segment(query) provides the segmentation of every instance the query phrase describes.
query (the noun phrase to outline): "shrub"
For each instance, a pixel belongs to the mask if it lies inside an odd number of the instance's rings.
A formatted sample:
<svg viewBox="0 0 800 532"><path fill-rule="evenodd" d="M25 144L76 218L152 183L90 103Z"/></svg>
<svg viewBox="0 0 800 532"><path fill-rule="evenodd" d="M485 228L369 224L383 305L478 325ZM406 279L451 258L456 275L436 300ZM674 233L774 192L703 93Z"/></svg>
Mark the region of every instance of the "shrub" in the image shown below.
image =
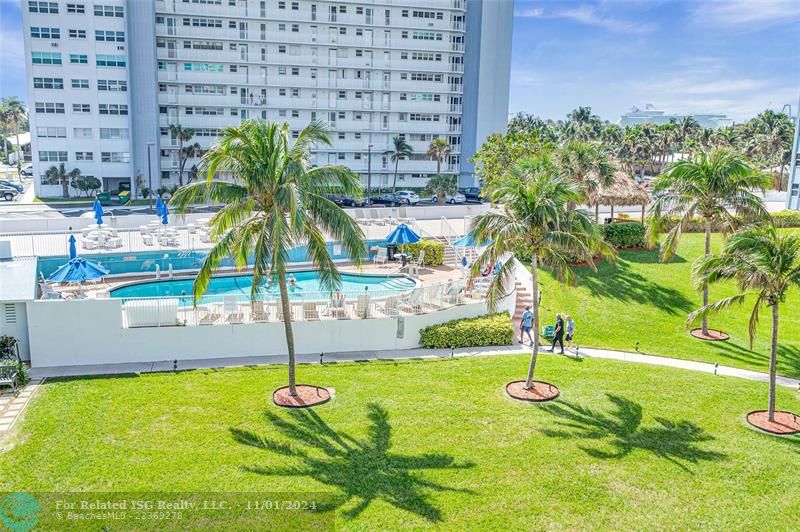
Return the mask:
<svg viewBox="0 0 800 532"><path fill-rule="evenodd" d="M407 252L417 256L420 250L425 250L424 264L428 266L439 266L443 264L444 252L444 244L436 240L428 239L424 239L412 244L404 244L403 249Z"/></svg>
<svg viewBox="0 0 800 532"><path fill-rule="evenodd" d="M618 249L641 247L645 247L645 227L640 223L626 222L601 225L604 238L607 242Z"/></svg>
<svg viewBox="0 0 800 532"><path fill-rule="evenodd" d="M513 344L514 329L507 311L486 316L453 320L448 322L427 327L420 330L420 342L423 347L430 348L466 347L502 345L509 345Z"/></svg>
<svg viewBox="0 0 800 532"><path fill-rule="evenodd" d="M778 212L772 214L776 226L784 228L796 227L800 227L800 211L790 210L786 210Z"/></svg>

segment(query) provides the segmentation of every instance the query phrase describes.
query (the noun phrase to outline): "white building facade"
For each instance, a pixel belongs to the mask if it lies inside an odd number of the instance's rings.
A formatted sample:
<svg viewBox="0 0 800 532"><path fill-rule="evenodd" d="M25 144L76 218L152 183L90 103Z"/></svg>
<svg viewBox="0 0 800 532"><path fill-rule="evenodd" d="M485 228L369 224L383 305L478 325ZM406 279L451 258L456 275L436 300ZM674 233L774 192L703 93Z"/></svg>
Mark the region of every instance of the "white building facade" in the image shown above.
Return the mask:
<svg viewBox="0 0 800 532"><path fill-rule="evenodd" d="M391 187L395 168L390 155L396 135L404 138L414 150L412 157L399 163L397 188L422 187L438 166L425 152L432 138L443 137L451 144L451 152L440 171L459 176L460 185L472 185L475 180L469 159L490 133L505 131L508 102L513 1L473 0L381 0L370 1L264 0L110 0L76 2L24 0L23 4L34 164L38 196L59 196L62 187L41 178L50 166L61 163L101 179L105 190L184 184L199 159L191 156L179 178L179 142L170 133L170 124L194 130L194 137L186 143L208 149L221 128L252 118L287 122L294 135L312 120L323 120L331 127L333 147L320 147L314 152L315 164L344 164L371 181L373 189Z"/></svg>

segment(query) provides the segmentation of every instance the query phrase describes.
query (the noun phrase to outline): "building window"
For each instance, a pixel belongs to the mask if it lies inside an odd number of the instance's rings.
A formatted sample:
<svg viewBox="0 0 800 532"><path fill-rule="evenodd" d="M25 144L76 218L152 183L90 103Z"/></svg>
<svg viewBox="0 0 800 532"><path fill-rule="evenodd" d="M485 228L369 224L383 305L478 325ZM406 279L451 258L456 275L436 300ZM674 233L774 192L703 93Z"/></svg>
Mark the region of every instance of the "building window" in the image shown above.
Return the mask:
<svg viewBox="0 0 800 532"><path fill-rule="evenodd" d="M127 81L123 80L98 80L98 91L121 92L127 92Z"/></svg>
<svg viewBox="0 0 800 532"><path fill-rule="evenodd" d="M278 69L278 74L281 75L286 75L287 71L286 67L284 66L279 66Z"/></svg>
<svg viewBox="0 0 800 532"><path fill-rule="evenodd" d="M66 138L66 127L37 127L37 137L44 138Z"/></svg>
<svg viewBox="0 0 800 532"><path fill-rule="evenodd" d="M101 152L101 162L108 163L126 163L130 161L130 152Z"/></svg>
<svg viewBox="0 0 800 532"><path fill-rule="evenodd" d="M219 64L197 63L184 63L184 71L216 72L224 72L223 65Z"/></svg>
<svg viewBox="0 0 800 532"><path fill-rule="evenodd" d="M68 3L67 6L67 13L85 14L85 4Z"/></svg>
<svg viewBox="0 0 800 532"><path fill-rule="evenodd" d="M39 151L38 153L40 162L67 162L68 160L66 151Z"/></svg>
<svg viewBox="0 0 800 532"><path fill-rule="evenodd" d="M63 89L63 78L51 78L33 77L34 88L41 89Z"/></svg>
<svg viewBox="0 0 800 532"><path fill-rule="evenodd" d="M35 102L35 113L54 114L64 114L65 108L63 103L45 102Z"/></svg>
<svg viewBox="0 0 800 532"><path fill-rule="evenodd" d="M32 64L45 64L62 65L61 54L56 52L32 52Z"/></svg>
<svg viewBox="0 0 800 532"><path fill-rule="evenodd" d="M126 128L100 128L100 139L129 139L129 130Z"/></svg>
<svg viewBox="0 0 800 532"><path fill-rule="evenodd" d="M58 14L58 6L57 2L43 1L32 1L34 0L28 2L29 8L29 13Z"/></svg>
<svg viewBox="0 0 800 532"><path fill-rule="evenodd" d="M279 45L278 48L278 53L286 53L286 45Z"/></svg>
<svg viewBox="0 0 800 532"><path fill-rule="evenodd" d="M299 74L299 67L292 67L291 72L292 75L294 76L298 76Z"/></svg>
<svg viewBox="0 0 800 532"><path fill-rule="evenodd" d="M96 41L105 42L125 42L124 32L118 31L111 31L95 30Z"/></svg>
<svg viewBox="0 0 800 532"><path fill-rule="evenodd" d="M120 18L124 17L123 6L94 5L94 15L96 16L115 17Z"/></svg>
<svg viewBox="0 0 800 532"><path fill-rule="evenodd" d="M31 27L31 38L48 39L60 39L60 28L40 27Z"/></svg>
<svg viewBox="0 0 800 532"><path fill-rule="evenodd" d="M70 54L70 63L75 64L88 64L88 56L84 54Z"/></svg>
<svg viewBox="0 0 800 532"><path fill-rule="evenodd" d="M93 161L93 152L75 152L75 160L78 161Z"/></svg>
<svg viewBox="0 0 800 532"><path fill-rule="evenodd" d="M86 30L69 29L68 32L70 38L81 39L85 39L86 37Z"/></svg>
<svg viewBox="0 0 800 532"><path fill-rule="evenodd" d="M294 118L299 118L299 111L297 110L292 110L291 113L291 117Z"/></svg>
<svg viewBox="0 0 800 532"><path fill-rule="evenodd" d="M128 115L128 106L124 104L99 104L99 113L102 115Z"/></svg>
<svg viewBox="0 0 800 532"><path fill-rule="evenodd" d="M98 54L96 58L96 65L99 67L126 67L126 57L118 55L108 55Z"/></svg>
<svg viewBox="0 0 800 532"><path fill-rule="evenodd" d="M299 24L292 24L291 29L292 32L299 32Z"/></svg>
<svg viewBox="0 0 800 532"><path fill-rule="evenodd" d="M91 109L90 104L72 104L72 109L73 113L90 113Z"/></svg>
<svg viewBox="0 0 800 532"><path fill-rule="evenodd" d="M73 138L92 138L92 128L73 128Z"/></svg>

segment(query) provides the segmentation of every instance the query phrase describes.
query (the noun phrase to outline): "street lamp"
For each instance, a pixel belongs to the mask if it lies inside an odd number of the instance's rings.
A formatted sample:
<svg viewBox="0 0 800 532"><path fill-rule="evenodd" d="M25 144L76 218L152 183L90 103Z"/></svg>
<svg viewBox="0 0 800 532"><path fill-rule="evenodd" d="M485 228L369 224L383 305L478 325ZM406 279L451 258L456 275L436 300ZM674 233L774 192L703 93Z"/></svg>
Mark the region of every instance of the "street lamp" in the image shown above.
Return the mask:
<svg viewBox="0 0 800 532"><path fill-rule="evenodd" d="M370 206L371 204L371 152L374 145L370 144L368 146L368 172L367 195L367 205Z"/></svg>
<svg viewBox="0 0 800 532"><path fill-rule="evenodd" d="M148 194L149 209L152 210L152 202L153 192L152 185L151 152L151 146L155 146L155 142L149 141L151 142L147 142L147 150L148 172L148 180L149 196Z"/></svg>

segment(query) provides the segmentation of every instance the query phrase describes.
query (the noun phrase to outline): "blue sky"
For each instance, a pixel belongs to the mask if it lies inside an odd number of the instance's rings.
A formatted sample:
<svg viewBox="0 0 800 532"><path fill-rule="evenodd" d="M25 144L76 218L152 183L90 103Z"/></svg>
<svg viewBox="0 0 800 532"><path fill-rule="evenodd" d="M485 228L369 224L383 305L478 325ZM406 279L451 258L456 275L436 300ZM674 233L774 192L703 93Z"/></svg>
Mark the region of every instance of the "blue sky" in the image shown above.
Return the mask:
<svg viewBox="0 0 800 532"><path fill-rule="evenodd" d="M796 0L714 0L708 1L612 0L582 1L560 0L515 0L510 112L527 111L548 118L561 118L578 105L589 105L603 118L613 120L630 107L650 103L671 112L724 112L740 121L768 107L778 109L790 102L795 109L800 91L800 11ZM19 0L0 0L0 96L25 95Z"/></svg>

